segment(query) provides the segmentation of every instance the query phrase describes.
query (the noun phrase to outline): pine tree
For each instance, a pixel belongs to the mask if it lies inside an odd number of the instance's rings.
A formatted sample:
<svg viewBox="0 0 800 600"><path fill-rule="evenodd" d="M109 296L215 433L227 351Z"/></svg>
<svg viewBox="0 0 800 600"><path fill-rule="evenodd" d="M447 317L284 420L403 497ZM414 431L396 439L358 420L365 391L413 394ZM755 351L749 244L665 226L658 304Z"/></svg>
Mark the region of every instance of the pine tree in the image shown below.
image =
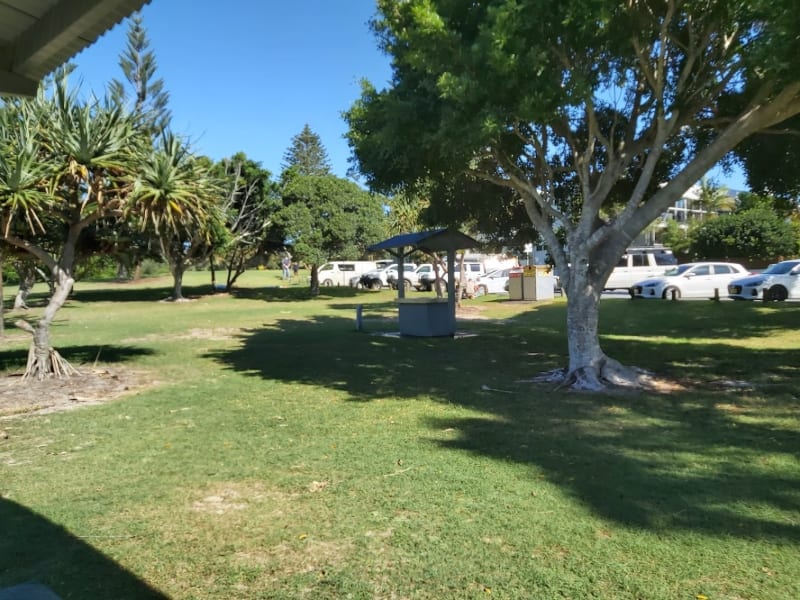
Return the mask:
<svg viewBox="0 0 800 600"><path fill-rule="evenodd" d="M169 94L164 88L164 82L162 78L155 79L157 63L154 53L149 49L150 44L140 13L135 13L130 19L126 50L120 55L119 64L128 83L132 89L133 103L132 111L141 118L143 126L153 137L168 127L171 119L171 113L168 107ZM115 78L110 85L111 97L122 105L128 101L128 95L125 84Z"/></svg>
<svg viewBox="0 0 800 600"><path fill-rule="evenodd" d="M330 165L326 149L322 144L319 136L306 124L301 132L292 138L292 142L289 148L284 154L282 168L286 170L293 167L298 175L325 175L330 174Z"/></svg>

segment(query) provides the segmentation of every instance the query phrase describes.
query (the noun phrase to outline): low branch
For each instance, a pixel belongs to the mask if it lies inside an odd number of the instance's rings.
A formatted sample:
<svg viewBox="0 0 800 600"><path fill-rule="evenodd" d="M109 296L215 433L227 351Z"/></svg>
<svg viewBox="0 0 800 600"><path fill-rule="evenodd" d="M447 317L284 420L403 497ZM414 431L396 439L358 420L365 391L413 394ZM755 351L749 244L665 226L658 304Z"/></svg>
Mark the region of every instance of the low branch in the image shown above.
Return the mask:
<svg viewBox="0 0 800 600"><path fill-rule="evenodd" d="M14 324L17 327L33 335L36 332L33 326L25 320L20 319L14 322Z"/></svg>

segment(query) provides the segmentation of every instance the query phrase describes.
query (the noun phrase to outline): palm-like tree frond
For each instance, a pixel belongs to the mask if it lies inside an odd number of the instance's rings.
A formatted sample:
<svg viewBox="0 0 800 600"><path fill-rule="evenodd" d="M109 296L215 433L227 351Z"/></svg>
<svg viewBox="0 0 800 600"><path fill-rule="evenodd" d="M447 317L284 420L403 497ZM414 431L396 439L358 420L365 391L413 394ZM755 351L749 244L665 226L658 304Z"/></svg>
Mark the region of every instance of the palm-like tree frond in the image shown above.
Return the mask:
<svg viewBox="0 0 800 600"><path fill-rule="evenodd" d="M7 123L0 124L2 135L0 142L0 214L3 235L8 235L13 223L23 219L32 233L43 232L44 228L37 214L50 204L51 197L47 192L46 180L50 172L46 163L41 162L39 145L29 131L24 122L17 122L13 128L7 127ZM15 119L16 115L6 112L2 120Z"/></svg>
<svg viewBox="0 0 800 600"><path fill-rule="evenodd" d="M130 208L142 215L144 224L148 222L158 231L169 229L177 233L210 230L209 225L221 219L217 202L222 192L208 172L198 164L185 144L170 132L164 132L161 137L158 147L145 159L134 185Z"/></svg>

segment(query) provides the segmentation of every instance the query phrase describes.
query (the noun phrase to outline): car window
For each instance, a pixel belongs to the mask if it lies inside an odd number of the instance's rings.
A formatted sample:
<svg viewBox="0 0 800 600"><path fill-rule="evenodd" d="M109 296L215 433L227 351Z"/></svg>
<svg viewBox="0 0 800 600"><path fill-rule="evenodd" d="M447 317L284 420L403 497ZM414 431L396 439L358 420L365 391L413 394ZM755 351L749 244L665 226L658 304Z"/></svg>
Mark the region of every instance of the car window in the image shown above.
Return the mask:
<svg viewBox="0 0 800 600"><path fill-rule="evenodd" d="M627 267L628 265L628 255L623 255L620 259L617 265L619 267Z"/></svg>
<svg viewBox="0 0 800 600"><path fill-rule="evenodd" d="M333 270L333 265L329 263L327 263L320 267L319 271L324 271Z"/></svg>
<svg viewBox="0 0 800 600"><path fill-rule="evenodd" d="M355 271L355 264L350 263L350 264L345 263L339 265L339 270L343 272L351 272Z"/></svg>
<svg viewBox="0 0 800 600"><path fill-rule="evenodd" d="M714 267L714 274L729 274L735 271L729 265L715 264Z"/></svg>
<svg viewBox="0 0 800 600"><path fill-rule="evenodd" d="M656 265L677 265L677 260L673 254L666 252L655 253L654 256Z"/></svg>
<svg viewBox="0 0 800 600"><path fill-rule="evenodd" d="M665 270L664 275L667 276L675 276L680 275L684 273L694 266L691 264L687 264L685 265L681 265Z"/></svg>
<svg viewBox="0 0 800 600"><path fill-rule="evenodd" d="M634 254L632 257L633 261L631 266L638 267L648 266L648 260L646 254Z"/></svg>
<svg viewBox="0 0 800 600"><path fill-rule="evenodd" d="M762 274L785 274L790 272L794 268L800 266L800 263L794 262L783 262L770 265Z"/></svg>
<svg viewBox="0 0 800 600"><path fill-rule="evenodd" d="M702 265L694 268L692 272L695 275L705 276L710 274L710 267L707 265Z"/></svg>

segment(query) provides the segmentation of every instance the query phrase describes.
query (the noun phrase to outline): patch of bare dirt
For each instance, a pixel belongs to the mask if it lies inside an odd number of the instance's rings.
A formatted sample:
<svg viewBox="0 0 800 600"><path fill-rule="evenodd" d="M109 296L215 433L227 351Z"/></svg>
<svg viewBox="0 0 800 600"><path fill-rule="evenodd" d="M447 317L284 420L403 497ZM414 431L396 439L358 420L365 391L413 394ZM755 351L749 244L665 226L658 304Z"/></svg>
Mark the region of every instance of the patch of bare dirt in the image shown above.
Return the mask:
<svg viewBox="0 0 800 600"><path fill-rule="evenodd" d="M38 414L69 410L83 406L94 405L114 400L126 394L157 383L144 373L120 367L109 368L81 367L79 375L64 379L50 379L42 381L30 380L23 380L21 374L0 378L0 419L23 414Z"/></svg>
<svg viewBox="0 0 800 600"><path fill-rule="evenodd" d="M485 307L479 306L473 306L463 305L456 308L456 316L459 318L473 320L487 320L489 319L481 314L481 313L486 310Z"/></svg>
<svg viewBox="0 0 800 600"><path fill-rule="evenodd" d="M150 334L146 336L127 338L121 341L125 343L133 343L146 342L156 340L162 341L166 339L175 340L225 340L232 339L235 334L241 330L233 328L214 328L212 329L193 329L185 333L170 336L162 334Z"/></svg>

